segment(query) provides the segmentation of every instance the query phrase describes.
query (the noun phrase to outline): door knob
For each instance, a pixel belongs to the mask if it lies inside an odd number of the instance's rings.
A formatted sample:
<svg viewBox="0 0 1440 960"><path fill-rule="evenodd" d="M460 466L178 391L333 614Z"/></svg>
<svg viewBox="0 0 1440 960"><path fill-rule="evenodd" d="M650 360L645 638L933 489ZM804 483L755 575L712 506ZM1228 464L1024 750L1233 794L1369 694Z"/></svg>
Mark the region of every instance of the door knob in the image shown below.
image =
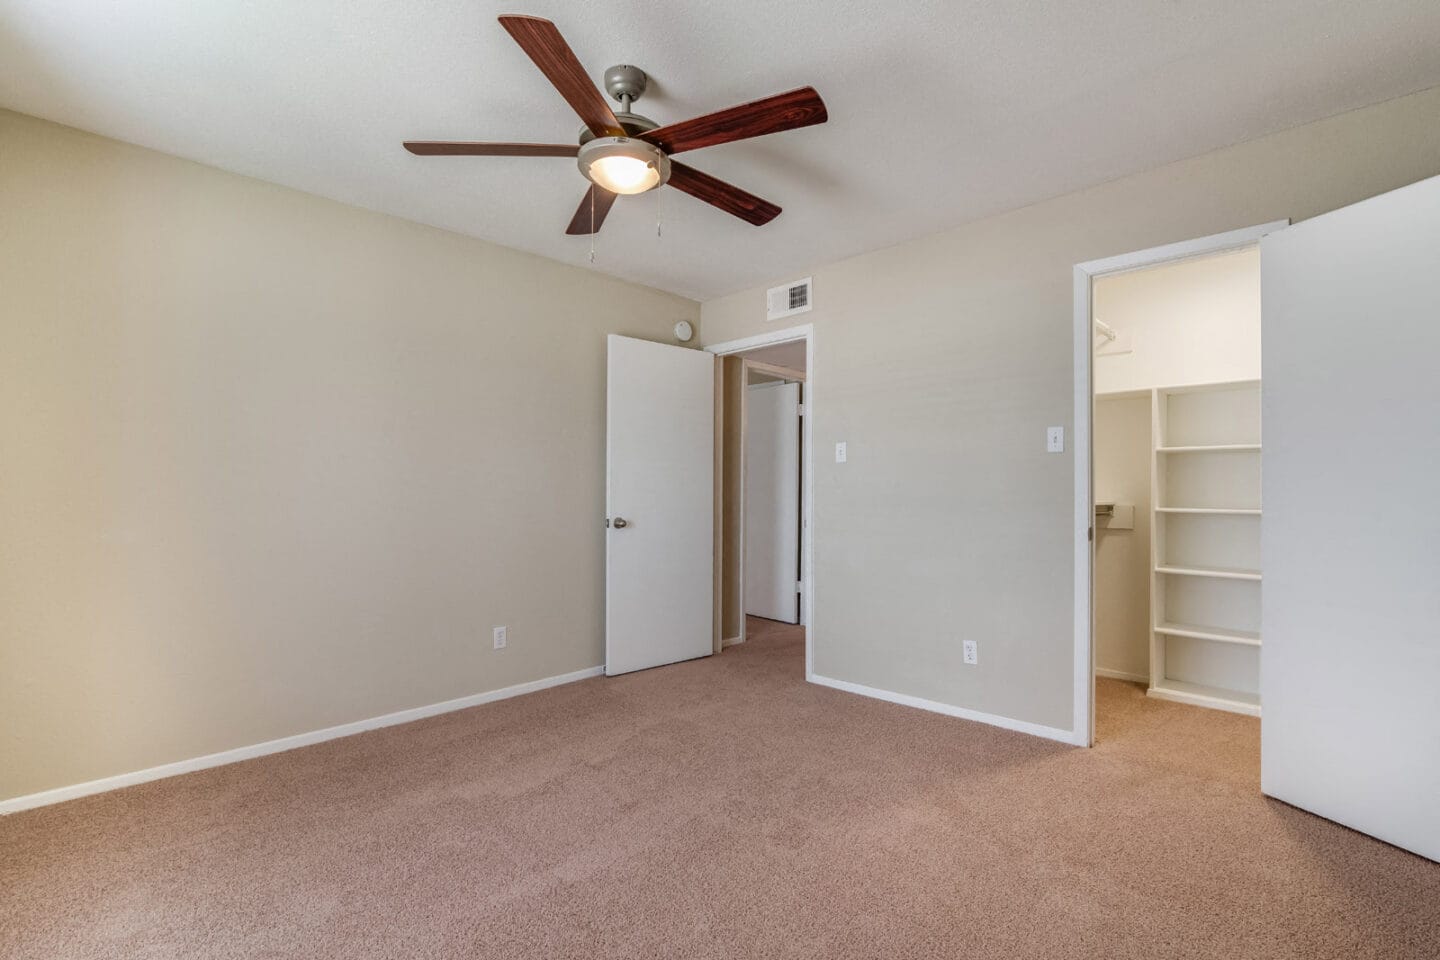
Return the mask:
<svg viewBox="0 0 1440 960"><path fill-rule="evenodd" d="M613 528L622 529L628 526L628 521L620 517L616 517L612 522Z"/></svg>

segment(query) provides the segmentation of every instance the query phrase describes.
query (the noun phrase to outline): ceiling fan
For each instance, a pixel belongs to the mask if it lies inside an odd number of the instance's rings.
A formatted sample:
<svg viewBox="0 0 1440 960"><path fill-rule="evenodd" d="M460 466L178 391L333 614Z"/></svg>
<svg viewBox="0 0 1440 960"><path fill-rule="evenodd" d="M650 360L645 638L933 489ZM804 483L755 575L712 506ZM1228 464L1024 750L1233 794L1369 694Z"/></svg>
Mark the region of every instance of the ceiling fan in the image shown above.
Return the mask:
<svg viewBox="0 0 1440 960"><path fill-rule="evenodd" d="M617 195L635 195L667 184L757 226L770 222L782 208L730 184L670 158L677 153L826 122L826 107L815 89L806 87L666 126L632 112L633 103L645 93L648 77L641 69L626 64L610 68L604 75L605 89L622 107L613 113L552 21L535 17L504 14L499 21L584 122L577 145L555 144L406 141L403 146L415 155L574 157L591 185L565 232L572 235L594 234L600 228Z"/></svg>

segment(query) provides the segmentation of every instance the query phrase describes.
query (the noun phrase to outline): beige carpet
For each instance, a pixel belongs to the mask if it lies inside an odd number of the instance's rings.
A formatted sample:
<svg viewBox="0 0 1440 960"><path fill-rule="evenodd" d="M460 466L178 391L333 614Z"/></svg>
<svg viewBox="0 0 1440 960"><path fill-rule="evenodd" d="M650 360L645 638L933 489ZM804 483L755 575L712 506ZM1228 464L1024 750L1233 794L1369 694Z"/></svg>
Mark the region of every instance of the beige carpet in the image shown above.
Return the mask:
<svg viewBox="0 0 1440 960"><path fill-rule="evenodd" d="M798 631L757 622L751 641L718 657L615 679L598 679L437 718L0 819L0 956L31 958L645 958L1305 958L1434 958L1440 955L1440 866L1259 796L1257 721L1148 700L1134 686L1100 681L1100 745L1090 752L804 684Z"/></svg>

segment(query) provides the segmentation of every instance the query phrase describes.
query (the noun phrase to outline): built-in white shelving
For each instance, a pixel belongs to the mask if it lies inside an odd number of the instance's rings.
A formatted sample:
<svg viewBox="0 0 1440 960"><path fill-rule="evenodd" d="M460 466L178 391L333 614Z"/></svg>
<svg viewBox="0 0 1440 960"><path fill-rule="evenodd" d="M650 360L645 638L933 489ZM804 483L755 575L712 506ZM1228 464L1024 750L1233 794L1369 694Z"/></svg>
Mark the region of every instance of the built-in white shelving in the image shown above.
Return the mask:
<svg viewBox="0 0 1440 960"><path fill-rule="evenodd" d="M1261 574L1259 546L1260 518L1260 382L1246 381L1152 391L1151 656L1150 696L1250 715L1259 715L1259 597Z"/></svg>
<svg viewBox="0 0 1440 960"><path fill-rule="evenodd" d="M1211 515L1260 516L1262 511L1258 508L1216 508L1194 507L1157 507L1156 512L1161 513Z"/></svg>
<svg viewBox="0 0 1440 960"><path fill-rule="evenodd" d="M1256 570L1216 567L1178 566L1167 565L1155 568L1157 573L1165 575L1207 577L1227 579L1260 581L1262 572Z"/></svg>
<svg viewBox="0 0 1440 960"><path fill-rule="evenodd" d="M1239 630L1170 622L1163 622L1156 625L1155 631L1170 636L1177 636L1254 646L1258 646L1260 642L1259 632Z"/></svg>
<svg viewBox="0 0 1440 960"><path fill-rule="evenodd" d="M1157 452L1163 454L1199 453L1227 452L1232 453L1258 452L1261 448L1259 443L1253 444L1208 444L1184 446L1171 446L1158 448Z"/></svg>

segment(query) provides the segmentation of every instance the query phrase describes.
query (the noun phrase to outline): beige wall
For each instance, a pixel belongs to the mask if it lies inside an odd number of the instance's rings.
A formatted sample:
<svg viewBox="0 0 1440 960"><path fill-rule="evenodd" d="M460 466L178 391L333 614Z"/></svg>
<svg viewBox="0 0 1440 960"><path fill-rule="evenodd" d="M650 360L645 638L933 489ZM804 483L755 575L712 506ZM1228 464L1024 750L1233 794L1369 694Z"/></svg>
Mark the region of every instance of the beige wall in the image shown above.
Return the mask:
<svg viewBox="0 0 1440 960"><path fill-rule="evenodd" d="M696 303L459 236L370 213L10 113L0 113L0 689L0 799L40 791L590 667L602 662L604 335L610 331L668 341L675 320L699 318ZM491 626L509 625L509 649L492 650Z"/></svg>
<svg viewBox="0 0 1440 960"><path fill-rule="evenodd" d="M1440 88L1105 184L867 255L813 268L817 308L802 319L814 323L815 539L815 667L817 674L1065 730L1073 725L1073 452L1045 454L1045 426L1073 423L1072 268L1075 263L1287 217L1302 219L1440 172ZM701 331L704 343L728 341L775 327L765 323L763 286L704 304ZM979 640L979 665L962 665L961 640ZM836 465L830 451L837 440L848 441L848 464Z"/></svg>
<svg viewBox="0 0 1440 960"><path fill-rule="evenodd" d="M1093 427L1094 445L1094 493L1096 501L1130 505L1135 509L1132 529L1111 529L1104 520L1096 524L1095 557L1095 668L1149 681L1151 547L1150 540L1151 517L1152 399L1148 392L1139 395L1095 398Z"/></svg>
<svg viewBox="0 0 1440 960"><path fill-rule="evenodd" d="M766 346L743 352L740 356L750 360L776 365L803 372L806 366L807 343L803 339Z"/></svg>

